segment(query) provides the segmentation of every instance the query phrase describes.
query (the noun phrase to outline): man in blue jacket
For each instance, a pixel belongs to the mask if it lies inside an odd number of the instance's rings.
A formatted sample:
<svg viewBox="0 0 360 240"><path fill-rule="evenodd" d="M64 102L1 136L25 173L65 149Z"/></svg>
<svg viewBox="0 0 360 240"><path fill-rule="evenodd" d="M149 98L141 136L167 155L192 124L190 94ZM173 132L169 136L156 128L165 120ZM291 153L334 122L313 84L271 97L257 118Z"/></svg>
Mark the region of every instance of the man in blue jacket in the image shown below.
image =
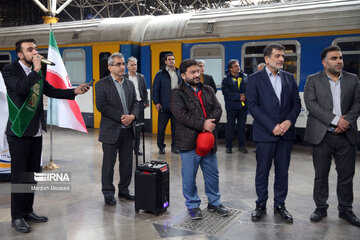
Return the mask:
<svg viewBox="0 0 360 240"><path fill-rule="evenodd" d="M177 86L181 81L181 76L179 70L175 66L175 58L173 53L167 53L164 58L166 67L160 70L156 75L154 79L153 86L153 101L158 112L158 124L157 145L159 149L159 154L165 154L165 149L166 145L164 144L165 130L170 118L171 124L172 139L171 150L174 153L179 153L175 148L175 134L174 119L169 107L170 96L171 90Z"/></svg>
<svg viewBox="0 0 360 240"><path fill-rule="evenodd" d="M231 59L228 63L228 71L224 78L222 82L222 92L224 96L225 102L225 107L227 116L226 137L226 153L232 153L232 141L234 130L235 124L236 119L237 121L238 147L239 151L244 153L248 152L245 146L245 131L246 123L247 111L245 103L245 95L246 87L247 75L241 71L238 59Z"/></svg>

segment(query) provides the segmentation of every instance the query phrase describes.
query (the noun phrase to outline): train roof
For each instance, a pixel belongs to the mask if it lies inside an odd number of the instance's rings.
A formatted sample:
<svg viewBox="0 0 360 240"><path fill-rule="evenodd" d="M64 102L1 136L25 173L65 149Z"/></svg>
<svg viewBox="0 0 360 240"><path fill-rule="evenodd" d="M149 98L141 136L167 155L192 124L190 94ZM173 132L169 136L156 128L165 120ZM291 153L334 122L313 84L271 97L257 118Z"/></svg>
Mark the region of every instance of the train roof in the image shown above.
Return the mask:
<svg viewBox="0 0 360 240"><path fill-rule="evenodd" d="M277 4L244 6L233 8L202 11L191 13L157 16L142 16L118 18L109 18L57 23L52 26L58 44L69 44L99 42L128 41L141 43L145 42L190 39L239 37L251 37L263 35L271 35L301 33L309 33L329 31L351 30L360 29L360 0L319 0L315 1L300 1ZM17 39L32 37L36 39L38 45L48 45L49 25L45 24L0 28L0 48L12 47Z"/></svg>

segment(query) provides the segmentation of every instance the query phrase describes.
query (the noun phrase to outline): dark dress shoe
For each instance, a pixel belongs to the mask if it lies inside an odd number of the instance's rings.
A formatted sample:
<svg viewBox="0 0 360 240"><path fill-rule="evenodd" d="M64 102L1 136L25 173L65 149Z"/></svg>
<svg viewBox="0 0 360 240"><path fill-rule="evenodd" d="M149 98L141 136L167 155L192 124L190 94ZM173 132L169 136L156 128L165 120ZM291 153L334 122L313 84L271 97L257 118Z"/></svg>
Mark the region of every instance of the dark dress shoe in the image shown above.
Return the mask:
<svg viewBox="0 0 360 240"><path fill-rule="evenodd" d="M350 224L360 227L360 219L356 217L356 215L352 212L354 211L349 210L347 211L343 211L339 212L339 217L349 222Z"/></svg>
<svg viewBox="0 0 360 240"><path fill-rule="evenodd" d="M266 209L265 205L263 205L257 204L256 208L252 212L251 217L252 221L258 221L262 219L262 218L266 213Z"/></svg>
<svg viewBox="0 0 360 240"><path fill-rule="evenodd" d="M165 154L165 148L161 149L159 149L159 154Z"/></svg>
<svg viewBox="0 0 360 240"><path fill-rule="evenodd" d="M239 150L237 151L244 153L248 153L248 151L245 147L241 147L237 149Z"/></svg>
<svg viewBox="0 0 360 240"><path fill-rule="evenodd" d="M318 222L322 220L322 218L323 218L327 216L327 210L323 208L316 208L314 212L311 214L310 219L310 220L314 222Z"/></svg>
<svg viewBox="0 0 360 240"><path fill-rule="evenodd" d="M105 204L111 206L115 206L116 204L116 200L113 196L112 198L105 198Z"/></svg>
<svg viewBox="0 0 360 240"><path fill-rule="evenodd" d="M175 154L179 154L181 152L177 151L179 150L173 149L170 151Z"/></svg>
<svg viewBox="0 0 360 240"><path fill-rule="evenodd" d="M144 154L140 151L135 151L135 155L142 156Z"/></svg>
<svg viewBox="0 0 360 240"><path fill-rule="evenodd" d="M226 151L226 153L230 153L231 154L232 153L232 149L231 148L227 148Z"/></svg>
<svg viewBox="0 0 360 240"><path fill-rule="evenodd" d="M118 196L120 198L124 198L128 200L133 201L135 200L135 195L131 194L133 193L128 192L126 193L119 193Z"/></svg>
<svg viewBox="0 0 360 240"><path fill-rule="evenodd" d="M12 222L12 226L16 231L24 233L27 233L31 232L30 226L27 223L24 219L25 218L21 218L17 219L13 219Z"/></svg>
<svg viewBox="0 0 360 240"><path fill-rule="evenodd" d="M274 210L274 214L280 216L285 222L289 223L293 223L293 219L292 215L288 212L285 206L286 205L281 205L277 206Z"/></svg>
<svg viewBox="0 0 360 240"><path fill-rule="evenodd" d="M32 213L28 213L24 218L26 221L33 222L47 222L48 220L48 218L44 216L40 216L36 214L33 211Z"/></svg>

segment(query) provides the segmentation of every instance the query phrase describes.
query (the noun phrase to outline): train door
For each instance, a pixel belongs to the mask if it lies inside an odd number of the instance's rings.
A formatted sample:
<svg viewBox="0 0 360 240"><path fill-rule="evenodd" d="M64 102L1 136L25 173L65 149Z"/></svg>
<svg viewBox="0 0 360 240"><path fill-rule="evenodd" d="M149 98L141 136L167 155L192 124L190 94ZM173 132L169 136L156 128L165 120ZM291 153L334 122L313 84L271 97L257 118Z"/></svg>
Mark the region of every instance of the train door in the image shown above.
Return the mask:
<svg viewBox="0 0 360 240"><path fill-rule="evenodd" d="M160 68L164 66L164 62L163 58L165 54L171 52L174 54L175 60L175 67L179 67L180 64L182 59L182 47L181 43L164 43L160 44L152 44L151 47L151 59L152 67L151 69L152 73L151 86L153 85L153 81L156 74L160 69ZM155 106L152 101L152 131L153 133L157 133L158 127L158 112L155 107ZM171 128L169 123L166 129L166 134L171 134Z"/></svg>
<svg viewBox="0 0 360 240"><path fill-rule="evenodd" d="M118 44L106 44L103 43L99 44L93 45L92 51L93 63L93 77L95 81L93 85L94 87L98 80L108 75L109 71L107 67L107 62L108 58L111 54L116 52L120 52L120 45ZM93 93L94 99L93 97L94 115L94 128L99 128L100 126L101 115L99 111L98 111L96 107L96 102L95 89L93 86Z"/></svg>

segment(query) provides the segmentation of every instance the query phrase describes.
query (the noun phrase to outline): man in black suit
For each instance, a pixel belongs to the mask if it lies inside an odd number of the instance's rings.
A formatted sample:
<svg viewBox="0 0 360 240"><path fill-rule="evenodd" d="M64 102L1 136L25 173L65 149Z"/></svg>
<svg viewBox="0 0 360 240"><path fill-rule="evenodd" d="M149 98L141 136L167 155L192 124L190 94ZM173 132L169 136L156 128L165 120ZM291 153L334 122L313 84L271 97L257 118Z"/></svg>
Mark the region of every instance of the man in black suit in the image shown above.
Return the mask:
<svg viewBox="0 0 360 240"><path fill-rule="evenodd" d="M125 61L122 53L113 53L108 60L108 68L111 74L101 80L95 85L96 101L97 108L101 114L101 118L99 140L102 144L103 151L102 180L102 192L104 196L106 205L114 206L116 203L114 196L115 192L115 188L113 184L114 166L116 161L117 153L119 157L119 170L120 180L118 184L118 196L130 200L134 200L135 196L131 193L128 188L130 184L132 175L132 164L133 162L132 155L134 144L135 124L138 114L138 103L136 100L136 94L134 84L126 78L124 78L125 70Z"/></svg>
<svg viewBox="0 0 360 240"><path fill-rule="evenodd" d="M43 57L37 52L35 39L22 39L15 43L18 59L4 67L2 73L7 90L8 95L9 113L9 119L7 125L6 132L11 158L11 180L12 184L33 183L25 174L31 172L41 172L41 166L40 166L42 147L42 130L46 131L46 123L43 108L43 94L53 98L74 99L76 95L85 93L89 88L85 83L74 89L57 89L52 86L42 77L41 68L41 61ZM49 219L43 216L39 216L33 211L34 193L11 193L11 207L12 227L17 231L26 233L31 231L30 227L26 222L45 222Z"/></svg>
<svg viewBox="0 0 360 240"><path fill-rule="evenodd" d="M214 81L212 76L204 73L205 69L205 61L201 60L197 60L198 64L199 62L200 72L200 82L205 85L207 85L213 88L215 95L217 91L216 85Z"/></svg>
<svg viewBox="0 0 360 240"><path fill-rule="evenodd" d="M249 76L246 95L248 107L253 118L254 118L252 139L256 142L256 159L257 163L255 180L257 197L256 204L256 208L252 213L251 217L253 221L261 220L266 212L266 204L268 197L268 179L273 159L275 168L274 197L274 213L279 216L285 221L289 223L293 223L293 218L287 210L285 206L285 202L288 190L288 172L293 141L295 138L295 123L301 109L301 102L299 96L298 88L294 76L290 73L282 70L284 62L285 47L278 44L270 44L264 48L264 59L266 63L266 67L262 70L256 72Z"/></svg>
<svg viewBox="0 0 360 240"><path fill-rule="evenodd" d="M144 75L140 73L137 73L137 59L134 57L129 57L127 61L127 65L128 73L127 73L123 76L131 81L132 81L135 87L136 95L136 102L137 100L139 106L139 110L138 117L136 122L139 123L144 123L144 109L149 106L149 102L148 98L147 87L145 81ZM140 129L142 128L137 127L136 130L136 136L134 148L134 152L136 155L140 155L144 154L140 151L139 145L140 147Z"/></svg>
<svg viewBox="0 0 360 240"><path fill-rule="evenodd" d="M344 219L353 225L360 226L360 220L355 215L352 210L353 196L353 179L355 172L356 149L357 139L357 120L360 114L360 91L359 80L356 75L343 71L344 66L342 53L338 46L331 46L322 50L321 58L324 70L309 76L308 76L304 91L304 98L306 106L309 112L305 134L305 140L312 144L312 151L315 174L313 197L316 207L314 213L310 216L310 220L316 222L321 221L323 217L327 217L327 210L328 206L327 201L329 195L328 180L332 157L334 158L338 175L337 182L337 190L339 217Z"/></svg>

